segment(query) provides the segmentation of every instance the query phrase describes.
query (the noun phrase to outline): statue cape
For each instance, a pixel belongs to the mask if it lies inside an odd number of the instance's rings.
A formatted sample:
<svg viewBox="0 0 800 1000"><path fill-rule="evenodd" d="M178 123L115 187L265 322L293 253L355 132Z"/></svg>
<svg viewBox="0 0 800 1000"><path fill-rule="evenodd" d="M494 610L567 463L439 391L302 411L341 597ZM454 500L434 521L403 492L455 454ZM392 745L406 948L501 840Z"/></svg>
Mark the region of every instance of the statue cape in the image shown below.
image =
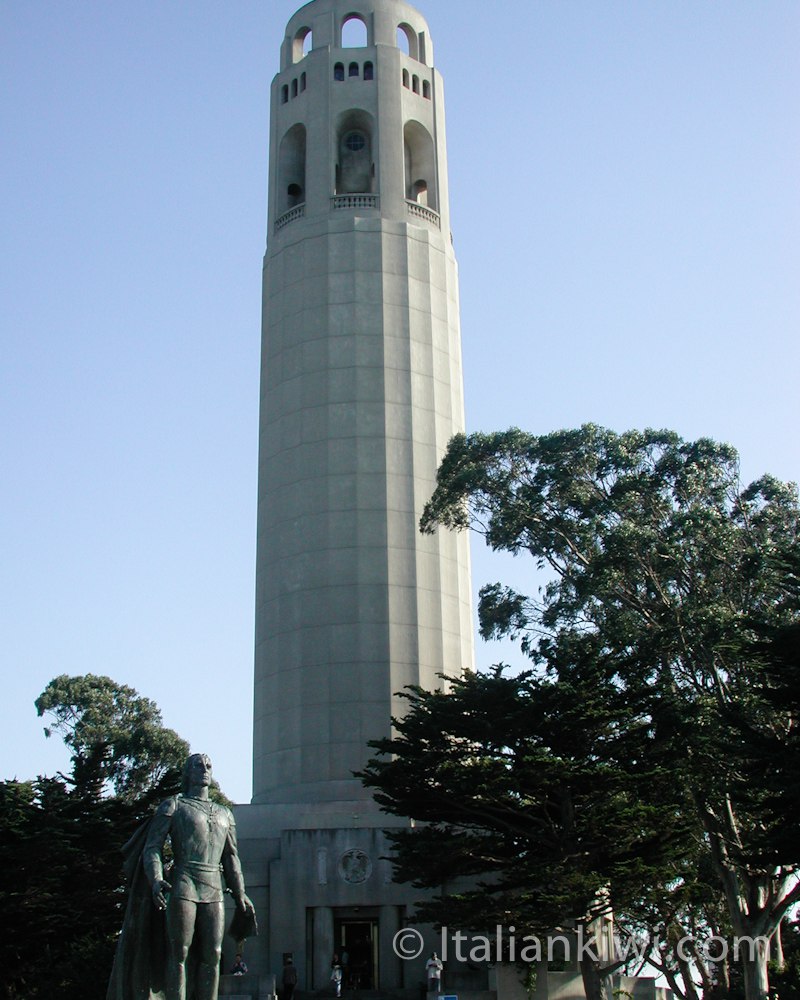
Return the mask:
<svg viewBox="0 0 800 1000"><path fill-rule="evenodd" d="M122 930L118 941L106 1000L165 1000L165 976L168 947L165 913L156 908L152 901L151 888L143 868L142 855L151 821L141 825L122 849L124 859L123 866L129 882L128 900Z"/></svg>

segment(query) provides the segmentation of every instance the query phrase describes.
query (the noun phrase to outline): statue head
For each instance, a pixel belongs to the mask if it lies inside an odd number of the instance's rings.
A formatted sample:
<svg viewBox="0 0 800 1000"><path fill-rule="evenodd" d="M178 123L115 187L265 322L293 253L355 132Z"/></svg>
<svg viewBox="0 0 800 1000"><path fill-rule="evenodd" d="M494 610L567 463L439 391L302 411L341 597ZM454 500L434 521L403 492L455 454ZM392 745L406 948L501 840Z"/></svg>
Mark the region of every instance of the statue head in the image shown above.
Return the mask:
<svg viewBox="0 0 800 1000"><path fill-rule="evenodd" d="M210 757L205 754L198 753L188 756L184 766L182 776L182 790L185 795L192 786L201 785L207 786L211 784L212 763Z"/></svg>

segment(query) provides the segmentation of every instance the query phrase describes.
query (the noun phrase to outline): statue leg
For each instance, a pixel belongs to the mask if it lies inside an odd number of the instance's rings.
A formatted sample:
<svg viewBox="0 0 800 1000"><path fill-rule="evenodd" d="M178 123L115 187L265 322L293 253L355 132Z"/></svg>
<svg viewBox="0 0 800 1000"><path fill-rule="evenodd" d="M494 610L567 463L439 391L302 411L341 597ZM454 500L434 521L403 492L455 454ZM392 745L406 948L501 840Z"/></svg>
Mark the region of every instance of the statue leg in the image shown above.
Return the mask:
<svg viewBox="0 0 800 1000"><path fill-rule="evenodd" d="M224 931L224 904L221 902L197 904L197 931L199 938L200 948L196 994L197 1000L217 1000L222 943Z"/></svg>
<svg viewBox="0 0 800 1000"><path fill-rule="evenodd" d="M167 923L170 951L166 974L166 1000L186 1000L187 959L194 932L198 907L195 903L172 896L169 901L167 913Z"/></svg>

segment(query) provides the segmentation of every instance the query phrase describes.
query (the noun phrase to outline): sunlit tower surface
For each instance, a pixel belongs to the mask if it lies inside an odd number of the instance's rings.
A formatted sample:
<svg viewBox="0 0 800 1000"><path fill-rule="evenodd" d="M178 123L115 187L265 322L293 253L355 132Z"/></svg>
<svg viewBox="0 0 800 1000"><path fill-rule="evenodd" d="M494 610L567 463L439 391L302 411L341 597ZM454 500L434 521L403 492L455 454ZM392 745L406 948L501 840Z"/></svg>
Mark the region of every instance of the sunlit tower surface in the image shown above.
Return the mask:
<svg viewBox="0 0 800 1000"><path fill-rule="evenodd" d="M419 534L419 516L434 487L436 468L451 435L464 428L457 274L450 231L442 84L434 67L428 28L416 10L395 0L361 3L315 0L291 18L281 53L281 70L272 84L269 192L269 237L264 269L256 621L254 802L320 802L368 797L350 773L363 764L366 740L388 733L390 715L400 707L393 694L409 684L437 685L437 673L472 665L467 539L453 533ZM361 47L341 48L356 27L360 29Z"/></svg>

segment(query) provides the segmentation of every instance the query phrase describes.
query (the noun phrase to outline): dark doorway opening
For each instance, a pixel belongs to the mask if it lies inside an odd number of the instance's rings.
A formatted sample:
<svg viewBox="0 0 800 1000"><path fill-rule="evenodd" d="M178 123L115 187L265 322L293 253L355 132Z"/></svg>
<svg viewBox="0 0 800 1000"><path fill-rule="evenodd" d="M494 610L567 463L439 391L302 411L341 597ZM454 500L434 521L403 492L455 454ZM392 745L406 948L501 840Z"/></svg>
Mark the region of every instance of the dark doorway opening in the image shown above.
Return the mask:
<svg viewBox="0 0 800 1000"><path fill-rule="evenodd" d="M343 971L343 986L349 990L373 990L378 988L378 920L366 917L342 917L334 920L334 936L335 946Z"/></svg>

